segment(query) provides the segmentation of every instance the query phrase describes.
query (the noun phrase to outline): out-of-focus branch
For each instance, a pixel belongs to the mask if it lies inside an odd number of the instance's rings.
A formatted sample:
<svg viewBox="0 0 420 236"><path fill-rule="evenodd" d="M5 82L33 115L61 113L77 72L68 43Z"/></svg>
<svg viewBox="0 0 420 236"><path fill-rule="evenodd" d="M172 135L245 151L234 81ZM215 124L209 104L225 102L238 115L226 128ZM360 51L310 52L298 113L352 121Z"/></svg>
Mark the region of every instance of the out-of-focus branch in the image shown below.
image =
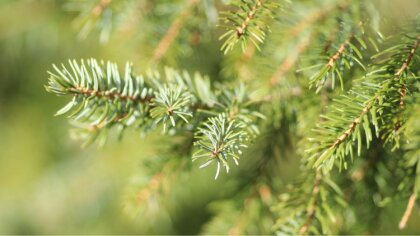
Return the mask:
<svg viewBox="0 0 420 236"><path fill-rule="evenodd" d="M187 6L179 15L173 22L169 28L166 33L160 41L154 52L151 62L151 64L156 65L158 64L169 48L178 35L181 29L191 12L194 8L199 2L199 0L189 0Z"/></svg>

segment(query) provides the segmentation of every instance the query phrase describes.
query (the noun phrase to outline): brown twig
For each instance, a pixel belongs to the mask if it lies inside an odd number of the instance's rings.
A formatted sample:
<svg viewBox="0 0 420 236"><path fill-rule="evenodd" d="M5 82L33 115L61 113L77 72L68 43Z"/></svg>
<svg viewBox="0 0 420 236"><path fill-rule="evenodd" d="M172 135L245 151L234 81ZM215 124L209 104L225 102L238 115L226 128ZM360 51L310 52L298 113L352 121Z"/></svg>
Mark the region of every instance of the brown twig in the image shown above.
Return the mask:
<svg viewBox="0 0 420 236"><path fill-rule="evenodd" d="M238 38L239 38L244 35L245 32L250 22L255 16L256 12L262 5L262 1L260 0L256 0L256 1L255 5L251 7L250 11L248 12L246 17L240 26L236 28L236 34Z"/></svg>
<svg viewBox="0 0 420 236"><path fill-rule="evenodd" d="M287 72L291 70L296 63L299 57L299 55L303 54L305 52L316 33L314 31L310 36L305 38L305 39L300 41L295 47L293 51L295 53L291 53L285 58L276 71L272 76L269 81L270 81L270 85L274 85L278 84L280 80Z"/></svg>
<svg viewBox="0 0 420 236"><path fill-rule="evenodd" d="M395 73L396 79L399 79L403 73L408 67L414 55L417 48L419 47L420 43L420 35L416 37L418 38L417 39L409 53L401 68ZM399 93L400 94L399 103L400 110L403 110L405 105L404 99L406 94L406 87L405 82L403 79L401 82L401 87ZM400 116L394 125L394 131L398 131L401 127L401 121Z"/></svg>
<svg viewBox="0 0 420 236"><path fill-rule="evenodd" d="M154 99L154 96L147 96L143 98L139 96L133 96L123 95L119 93L115 92L107 91L102 91L90 89L79 87L75 87L67 89L69 92L77 94L81 94L88 97L94 95L92 96L96 96L100 98L105 98L109 100L119 99L122 100L129 100L133 102L142 102L140 103L150 102L153 97Z"/></svg>
<svg viewBox="0 0 420 236"><path fill-rule="evenodd" d="M359 116L355 119L352 122L349 127L342 135L338 137L334 143L332 144L330 148L334 148L336 147L341 143L348 137L349 137L356 127L361 121L362 116L367 113L370 109L372 105L371 102L363 108L363 110ZM410 51L410 52L405 61L398 71L395 75L397 76L401 76L403 72L407 69L413 57L416 50L420 44L420 35L419 35L413 47ZM403 99L405 95L406 91L406 90L404 83L400 91L401 96L400 99L400 107L403 107L404 105ZM400 125L398 121L395 127L397 130L401 127L401 123ZM377 99L376 98L371 100L373 101ZM340 49L342 48L341 46Z"/></svg>
<svg viewBox="0 0 420 236"><path fill-rule="evenodd" d="M405 228L409 218L415 205L415 203L417 196L416 192L413 192L410 196L407 206L407 207L401 220L399 224L399 229L401 230Z"/></svg>
<svg viewBox="0 0 420 236"><path fill-rule="evenodd" d="M412 48L410 51L410 52L401 68L394 74L397 76L401 76L404 71L408 68L411 61L414 55L416 50L420 44L420 34L419 36L418 34L417 39Z"/></svg>
<svg viewBox="0 0 420 236"><path fill-rule="evenodd" d="M189 0L188 5L173 22L169 28L166 33L160 41L154 52L151 62L154 65L158 64L169 48L178 35L180 31L186 20L191 13L192 9L199 3L199 0Z"/></svg>
<svg viewBox="0 0 420 236"><path fill-rule="evenodd" d="M296 52L288 55L283 61L278 68L269 81L270 85L274 85L278 84L280 79L289 71L291 70L296 63L300 55L304 53L307 49L311 41L315 35L319 33L318 31L313 31L310 36L299 42L295 47L293 51ZM302 31L311 26L315 23L325 18L329 12L333 10L337 5L332 5L315 11L307 17L303 19L291 28L286 35L290 35L293 37L297 37ZM346 6L343 6L342 9L346 9Z"/></svg>
<svg viewBox="0 0 420 236"><path fill-rule="evenodd" d="M401 220L400 219L399 228L401 230L405 228L409 218L415 205L415 202L417 198L417 194L414 190L413 192L410 196L407 206L407 207ZM414 55L417 48L419 47L420 43L420 34L419 36L418 34L417 39L409 53L401 68L394 74L399 77L400 77L406 69L408 69L410 63ZM406 87L404 83L403 83L400 90L400 100L399 104L401 109L405 108L404 107L404 99L406 92ZM398 130L400 126L401 128L400 121L400 120L397 121L398 125Z"/></svg>
<svg viewBox="0 0 420 236"><path fill-rule="evenodd" d="M314 184L313 184L311 200L312 201L309 205L306 211L306 215L307 217L305 222L299 231L299 234L304 235L306 235L311 224L315 216L317 204L318 195L320 190L321 178L321 174L318 170L315 175Z"/></svg>
<svg viewBox="0 0 420 236"><path fill-rule="evenodd" d="M354 35L354 33L352 33L346 40L344 43L342 43L337 51L328 61L327 65L330 69L331 68L333 67L335 63L340 57L344 52L346 48L349 44L352 39L353 39Z"/></svg>
<svg viewBox="0 0 420 236"><path fill-rule="evenodd" d="M410 51L409 55L407 57L402 66L395 74L396 77L397 75L398 79L408 67L414 55L417 48L419 47L420 43L420 35L419 35L411 50ZM404 98L406 94L406 86L404 82L403 82L400 89L400 97L399 104L401 109L405 108L404 107Z"/></svg>
<svg viewBox="0 0 420 236"><path fill-rule="evenodd" d="M353 120L349 127L343 134L339 136L336 140L330 147L330 149L332 149L336 147L340 144L347 138L348 138L353 131L354 131L358 124L360 124L362 117L370 110L371 106L371 104L365 106L360 114L357 118Z"/></svg>
<svg viewBox="0 0 420 236"><path fill-rule="evenodd" d="M112 0L100 0L98 4L96 4L92 10L92 14L96 17L99 17L107 7L111 4Z"/></svg>
<svg viewBox="0 0 420 236"><path fill-rule="evenodd" d="M89 132L94 132L99 130L103 128L109 124L114 124L119 122L128 116L129 113L124 113L119 115L112 120L107 122L106 120L105 120L98 124L92 125L87 128Z"/></svg>

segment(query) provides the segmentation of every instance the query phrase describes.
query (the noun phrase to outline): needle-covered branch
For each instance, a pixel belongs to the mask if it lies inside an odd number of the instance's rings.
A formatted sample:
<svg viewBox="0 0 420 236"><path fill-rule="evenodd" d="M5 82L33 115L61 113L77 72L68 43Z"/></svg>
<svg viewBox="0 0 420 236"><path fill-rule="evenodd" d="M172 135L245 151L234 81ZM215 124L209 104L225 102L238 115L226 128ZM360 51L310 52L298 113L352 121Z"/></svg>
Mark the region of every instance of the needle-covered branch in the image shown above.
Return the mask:
<svg viewBox="0 0 420 236"><path fill-rule="evenodd" d="M70 60L67 67L62 64L60 68L54 65L54 72L49 72L50 76L49 81L46 87L47 91L60 95L68 95L72 97L71 101L56 113L58 115L67 114L81 130L81 136L87 136L89 144L99 137L99 142L103 144L111 127L118 126L121 132L127 127L132 126L140 129L144 132L156 128L159 124L163 124L163 133L175 133L180 129L196 133L198 153L194 154L194 159L201 157L210 157L205 166L217 159L218 165L216 177L217 177L222 163L228 172L227 160L232 158L236 164L248 140L258 133L258 129L256 125L257 119L263 116L250 108L255 105L243 84L231 89L227 86L222 93L215 94L208 79L196 74L193 78L186 72L180 73L172 69L166 69L164 76L156 72L149 73L146 77L135 75L131 64L127 63L124 74L120 73L116 64L109 62L99 62L93 59L79 61ZM209 117L208 122L205 117Z"/></svg>
<svg viewBox="0 0 420 236"><path fill-rule="evenodd" d="M416 37L404 39L399 45L385 50L373 58L383 57L360 82L360 84L356 86L340 98L336 99L326 115L322 116L323 120L314 130L313 143L313 147L307 150L309 156L308 160L311 165L317 168L323 167L326 170L331 170L336 160L340 160L337 164L341 167L347 168L347 161L344 157L349 156L353 159L353 149L354 143L357 143L357 154L360 155L363 146L362 141L366 143L368 149L374 133L379 139L380 136L394 131L395 127L395 120L400 110L401 90L403 86L407 86L401 81L413 80L417 79L408 70L407 62L414 62L411 60L416 52L420 38ZM396 63L399 67L395 68Z"/></svg>
<svg viewBox="0 0 420 236"><path fill-rule="evenodd" d="M259 49L259 45L265 41L266 33L269 29L268 25L268 21L274 17L274 12L279 10L279 5L274 1L266 0L268 1L258 0L243 0L239 1L234 1L232 4L238 11L225 12L222 18L228 31L218 38L225 41L224 42L221 49L225 54L232 50L237 43L241 43L242 51L244 51L249 40Z"/></svg>

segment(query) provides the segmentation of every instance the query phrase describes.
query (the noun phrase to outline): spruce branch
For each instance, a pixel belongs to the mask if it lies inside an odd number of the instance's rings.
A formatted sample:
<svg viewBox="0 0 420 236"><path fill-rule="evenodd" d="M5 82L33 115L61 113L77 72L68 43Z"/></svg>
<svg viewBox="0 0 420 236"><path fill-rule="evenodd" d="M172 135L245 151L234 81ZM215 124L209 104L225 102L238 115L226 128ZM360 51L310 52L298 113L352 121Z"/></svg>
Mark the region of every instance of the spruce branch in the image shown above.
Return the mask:
<svg viewBox="0 0 420 236"><path fill-rule="evenodd" d="M254 44L257 49L260 49L258 44L264 42L268 28L266 20L274 17L273 12L280 6L276 3L271 1L253 0L242 0L232 4L239 10L236 12L224 12L223 22L226 24L227 32L218 38L225 41L220 49L226 54L233 49L236 44L240 42L241 44L242 51L245 51L248 39Z"/></svg>
<svg viewBox="0 0 420 236"><path fill-rule="evenodd" d="M204 123L203 127L198 128L198 132L196 136L197 141L193 144L197 147L197 151L193 155L193 161L200 159L204 159L204 163L199 168L203 168L215 162L216 162L217 166L215 178L216 180L218 176L221 168L223 166L228 174L230 168L228 162L229 158L237 165L239 165L239 155L242 154L242 149L247 147L245 143L249 138L249 134L243 129L246 127L244 123L234 120L228 120L227 115L223 113L218 115L217 117L210 117L208 122Z"/></svg>
<svg viewBox="0 0 420 236"><path fill-rule="evenodd" d="M394 122L391 122L399 111L400 99L400 77L402 73L408 66L407 62L410 62L417 48L419 39L417 37L414 45L405 56L405 59L401 59L403 51L399 51L397 47L386 50L390 55L384 59L380 64L365 76L364 80L360 85L356 86L346 95L342 95L340 99L335 100L335 104L331 108L329 114L323 116L324 120L314 131L323 137L322 142L317 141L316 147L307 150L310 155L308 160L311 165L315 167L324 166L326 170L330 170L334 164L334 160L338 159L341 167L347 168L347 163L344 158L349 154L353 159L353 142L357 140L357 152L360 156L362 145L362 130L365 134L365 138L367 149L372 138L372 132L370 126L373 125L377 137L381 132L388 133L394 131ZM391 73L395 63L400 61L402 65L399 68L396 73ZM384 55L382 52L374 57ZM391 124L391 128L387 130L388 124ZM404 47L405 43L399 46ZM346 107L345 111L342 106Z"/></svg>
<svg viewBox="0 0 420 236"><path fill-rule="evenodd" d="M407 138L407 143L401 148L405 151L404 154L404 167L403 171L408 174L403 178L410 184L405 184L403 180L400 185L398 186L401 192L407 188L404 187L408 187L408 191L412 192L411 193L408 200L407 206L401 219L399 223L399 229L401 230L405 228L408 221L410 217L419 193L420 193L420 130L419 132L420 124L418 117L419 113L420 115L419 103L416 103L409 114L410 119L407 120L406 124L404 124L405 127L409 127L412 129L407 129L405 134ZM415 98L418 100L418 97Z"/></svg>
<svg viewBox="0 0 420 236"><path fill-rule="evenodd" d="M389 131L383 135L387 143L388 142L394 142L394 146L393 149L399 148L400 130L406 120L403 116L405 111L405 99L407 94L407 90L413 87L416 77L413 72L409 71L409 66L420 44L420 34L412 38L412 40L415 40L413 45L410 47L400 48L402 52L407 52L408 55L402 59L397 58L398 61L402 60L404 61L403 65L399 68L395 74L395 80L399 82L397 91L399 96L398 101L398 107L393 108L390 113L395 117L394 120L393 126L389 125Z"/></svg>
<svg viewBox="0 0 420 236"><path fill-rule="evenodd" d="M420 44L420 36L419 34L416 38L416 40L403 64L399 70L397 71L395 75L399 77L401 77L404 71L407 70L410 64L410 63L414 56L417 49Z"/></svg>
<svg viewBox="0 0 420 236"><path fill-rule="evenodd" d="M68 104L58 111L56 115L68 114L75 121L76 125L97 136L99 130L108 129L117 124L123 127L134 125L149 129L162 121L166 132L167 121L174 125L177 117L187 122L186 116L191 116L188 110L193 109L197 104L192 104L190 100L191 95L187 90L187 81L191 87L195 84L189 76L182 81L170 81L173 78L181 76L168 69L166 81L162 82L155 78L151 78L148 82L141 76L135 76L131 64L127 62L124 75L121 75L116 64L103 61L99 62L94 59L89 59L86 64L83 59L79 64L76 60L70 60L68 68L62 64L61 68L54 65L54 72L49 72L50 76L46 90L59 95L69 95L73 98ZM202 84L204 81L198 77L194 80ZM204 102L202 107L206 106Z"/></svg>
<svg viewBox="0 0 420 236"><path fill-rule="evenodd" d="M358 64L365 70L365 66L361 63L362 55L358 47L352 41L356 38L355 31L352 31L347 37L344 42L339 45L337 50L330 56L326 60L325 64L320 64L306 68L300 69L301 72L307 69L312 69L315 67L321 67L318 72L312 75L309 80L310 87L315 87L317 93L321 90L327 79L331 79L332 88L334 88L337 77L343 91L344 89L343 72L345 67L348 69L350 69L355 61ZM366 43L361 37L357 37L360 47L366 49Z"/></svg>
<svg viewBox="0 0 420 236"><path fill-rule="evenodd" d="M68 114L79 128L79 136L88 139L87 145L99 137L100 144L104 143L111 128L116 126L120 127L120 133L130 125L145 131L151 130L162 122L165 134L171 128L175 133L179 128L189 132L196 132L196 146L198 150L193 156L193 160L200 158L208 158L202 168L208 165L213 161L217 161L217 168L216 179L219 174L221 165L228 171L229 167L227 160L231 159L238 165L239 158L249 139L257 135L259 131L255 121L263 116L255 110L258 105L252 100L243 84L236 86L232 89L221 88L222 92L217 95L213 92L209 80L197 74L192 78L187 72L181 73L167 67L163 78L156 72L150 73L145 77L135 75L131 64L127 63L123 77L119 72L116 64L109 62L99 62L94 59L89 59L86 64L83 60L79 63L70 59L68 67L62 65L61 69L54 65L55 72L49 72L50 76L46 90L55 94L72 96L72 100L65 106L57 112L57 115ZM211 118L203 123L207 116Z"/></svg>
<svg viewBox="0 0 420 236"><path fill-rule="evenodd" d="M309 47L311 42L319 32L316 28L310 32L309 36L306 36L296 44L294 50L289 54L286 57L279 66L271 77L269 81L270 85L274 85L278 84L285 74L290 71L294 67L297 62L299 58ZM307 27L312 26L312 24L316 23L325 18L325 17L335 6L329 5L328 7L315 11L307 17L303 19L289 29L289 33L285 35L291 35L296 37L304 31Z"/></svg>
<svg viewBox="0 0 420 236"><path fill-rule="evenodd" d="M188 123L187 116L192 117L192 113L187 110L191 107L190 95L188 91L177 86L168 86L164 85L163 88L159 88L158 92L155 92L155 96L152 100L151 106L153 107L150 112L152 118L156 119L156 123L163 122L163 131L166 133L168 121L175 128L176 122L175 120L177 116L187 123Z"/></svg>

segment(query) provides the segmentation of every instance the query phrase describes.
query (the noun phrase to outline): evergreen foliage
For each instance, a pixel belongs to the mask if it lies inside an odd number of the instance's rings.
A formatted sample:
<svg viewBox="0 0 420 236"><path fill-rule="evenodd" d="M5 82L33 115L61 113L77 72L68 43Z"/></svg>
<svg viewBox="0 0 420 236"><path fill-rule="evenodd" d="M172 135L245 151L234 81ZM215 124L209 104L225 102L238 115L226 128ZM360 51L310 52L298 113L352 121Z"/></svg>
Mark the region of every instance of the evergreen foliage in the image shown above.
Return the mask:
<svg viewBox="0 0 420 236"><path fill-rule="evenodd" d="M420 18L412 19L392 31L382 30L386 17L369 1L285 1L251 0L231 1L226 5L216 1L187 1L187 8L176 17L151 55L152 66L147 73L136 73L131 63L127 63L123 72L119 70L117 64L94 59L69 61L67 65L53 66L46 90L60 96L68 95L72 100L55 114L60 115L66 114L78 129L77 134L87 139L87 144L96 141L103 146L110 130L115 127L121 134L126 128L135 128L145 135L158 127L169 137L188 137L181 141L181 152L172 155L188 156L199 162L198 168L215 166L217 179L222 168L229 173L232 164L244 166L227 175L240 183L234 188L242 205L232 198L215 205L217 213L204 227L204 233L257 234L271 233L282 234L315 234L366 233L370 231L351 231L351 227L367 229L372 222L355 217L364 213L357 192L361 187L373 195L367 198L379 196L382 200L367 203L371 208L378 209L399 199L408 202L398 227L403 229L408 221L420 194L420 125L419 121L420 81ZM223 52L222 73L211 79L207 76L156 66L161 59L169 61L167 53L172 44L182 44L194 49L194 43L179 35L184 23L189 31L187 18L194 16L208 22L215 9L219 10L222 33L210 29L198 30L199 34L219 34L220 48ZM95 5L83 6L84 11L89 13L81 30L84 36L98 18L102 27L100 40L105 42L111 26L106 15L111 7L122 14L132 7L132 1L101 1ZM285 179L278 173L287 158L300 158L300 165L296 181L285 189ZM163 163L152 179L154 186L177 170L174 166ZM155 9L166 7L166 1L157 1L148 7ZM173 1L174 5L185 5L183 1ZM252 194L245 194L247 189L256 189ZM144 187L148 192L158 188L149 187ZM183 159L177 158L171 161L181 163ZM255 212L261 213L263 217L254 216ZM126 2L125 8L117 6ZM342 89L334 89L338 83ZM352 222L345 219L353 216Z"/></svg>

